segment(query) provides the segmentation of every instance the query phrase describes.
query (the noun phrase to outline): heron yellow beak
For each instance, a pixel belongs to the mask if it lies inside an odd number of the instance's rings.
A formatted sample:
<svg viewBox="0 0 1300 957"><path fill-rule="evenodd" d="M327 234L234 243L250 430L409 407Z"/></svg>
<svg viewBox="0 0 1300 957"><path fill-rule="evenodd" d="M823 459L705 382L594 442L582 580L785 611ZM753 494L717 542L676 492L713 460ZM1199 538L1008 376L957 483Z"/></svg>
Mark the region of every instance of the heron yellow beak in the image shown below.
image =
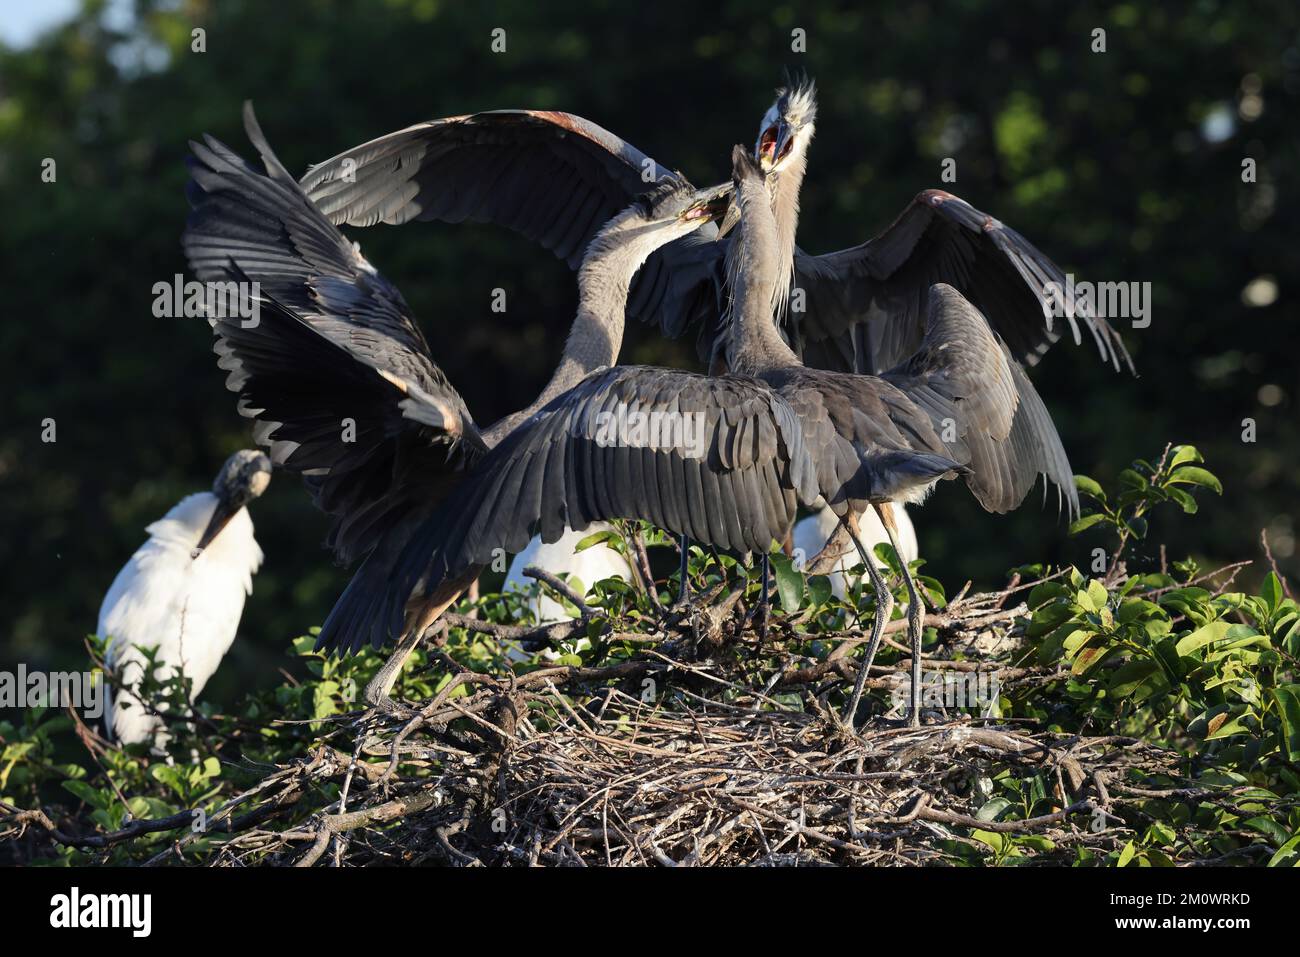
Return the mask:
<svg viewBox="0 0 1300 957"><path fill-rule="evenodd" d="M693 204L681 214L680 219L684 221L700 220L704 222L716 221L728 214L733 204L732 199L734 188L732 184L725 184L716 188L705 198Z"/></svg>
<svg viewBox="0 0 1300 957"><path fill-rule="evenodd" d="M768 173L779 167L793 147L794 131L787 122L781 121L764 131L757 146L755 156L762 171Z"/></svg>

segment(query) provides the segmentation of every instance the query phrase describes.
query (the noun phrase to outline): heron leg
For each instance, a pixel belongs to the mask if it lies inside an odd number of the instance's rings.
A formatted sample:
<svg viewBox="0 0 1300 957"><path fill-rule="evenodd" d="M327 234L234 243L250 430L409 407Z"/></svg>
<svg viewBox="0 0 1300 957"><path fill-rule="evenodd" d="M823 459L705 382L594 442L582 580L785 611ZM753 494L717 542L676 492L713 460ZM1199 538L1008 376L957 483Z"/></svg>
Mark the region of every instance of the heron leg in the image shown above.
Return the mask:
<svg viewBox="0 0 1300 957"><path fill-rule="evenodd" d="M923 606L910 571L898 545L892 503L874 505L899 560L908 592L909 602L907 611L909 644L911 649L911 687L909 724L913 727L920 727L922 688L922 670L921 663Z"/></svg>
<svg viewBox="0 0 1300 957"><path fill-rule="evenodd" d="M868 553L846 515L839 519L851 538L870 577L876 598L876 610L870 640L861 665L850 700L842 716L842 722L852 728L868 675L883 635L884 629L892 614L894 600L890 588L877 567L875 557Z"/></svg>
<svg viewBox="0 0 1300 957"><path fill-rule="evenodd" d="M680 562L680 579L678 599L678 604L685 604L689 598L689 551L690 541L688 535L682 534L679 538Z"/></svg>
<svg viewBox="0 0 1300 957"><path fill-rule="evenodd" d="M769 599L770 585L770 565L768 553L764 552L761 559L761 589L758 607L758 631L760 641L766 641L769 617L770 603Z"/></svg>
<svg viewBox="0 0 1300 957"><path fill-rule="evenodd" d="M401 709L389 695L406 662L419 644L422 637L422 632L413 630L403 637L392 654L388 657L364 689L364 700L375 709L388 713L393 713Z"/></svg>
<svg viewBox="0 0 1300 957"><path fill-rule="evenodd" d="M474 567L460 577L444 584L435 591L414 614L408 614L406 631L394 651L367 685L364 694L365 701L376 709L389 713L399 712L403 708L391 699L390 693L406 662L432 626L446 609L452 605L477 577L482 568Z"/></svg>

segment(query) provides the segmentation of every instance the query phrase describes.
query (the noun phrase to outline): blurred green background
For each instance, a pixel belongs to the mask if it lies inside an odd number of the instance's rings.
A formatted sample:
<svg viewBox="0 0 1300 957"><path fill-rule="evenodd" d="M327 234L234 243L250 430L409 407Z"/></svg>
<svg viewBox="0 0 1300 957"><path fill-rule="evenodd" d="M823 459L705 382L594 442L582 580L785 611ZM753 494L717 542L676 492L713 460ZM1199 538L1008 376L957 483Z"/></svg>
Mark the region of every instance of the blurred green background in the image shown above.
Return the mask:
<svg viewBox="0 0 1300 957"><path fill-rule="evenodd" d="M207 487L227 453L251 441L213 358L203 321L152 317L153 284L181 272L186 140L208 131L247 153L238 118L241 100L252 98L268 136L291 171L414 121L482 109L528 107L570 110L602 124L700 183L723 180L732 143L750 143L785 69L806 69L819 83L821 109L802 206L800 245L817 253L860 242L888 224L920 188L942 185L1012 225L1080 278L1152 282L1154 319L1147 330L1123 330L1142 377L1120 376L1101 364L1093 346L1058 345L1034 373L1077 470L1108 481L1133 458L1157 456L1167 441L1197 443L1227 489L1191 520L1157 515L1150 540L1208 562L1257 557L1263 527L1285 572L1300 573L1295 545L1300 438L1296 417L1300 44L1295 0L1256 3L1110 4L890 1L871 13L840 3L454 3L425 0L137 3L87 2L66 21L0 48L0 271L4 277L0 348L5 396L0 417L0 587L3 591L0 667L77 667L104 592L151 522L184 494ZM526 404L545 379L563 343L542 333L541 316L572 313L576 290L569 270L523 240L493 227L416 224L352 232L371 260L404 290L441 362L481 423ZM348 577L320 547L325 526L294 479L281 476L252 512L266 556L236 644L208 695L275 680L288 641L321 619ZM1010 517L985 515L958 483L948 483L915 518L928 570L955 590L967 578L994 585L1011 565L1040 560L1086 560L1092 539L1067 540L1064 520L1035 500ZM633 329L626 359L694 366L694 349ZM500 285L510 297L506 316L490 312L490 291ZM957 159L957 183L940 184L942 158ZM507 30L507 53L490 52L493 28ZM1256 160L1258 182L1242 184L1242 158ZM57 443L41 443L41 421L57 420ZM43 158L57 160L57 182L40 181ZM1257 420L1257 443L1241 442L1244 418ZM793 29L806 30L807 53L791 52ZM1106 53L1091 53L1094 28L1106 30ZM193 28L205 30L206 52L191 52Z"/></svg>

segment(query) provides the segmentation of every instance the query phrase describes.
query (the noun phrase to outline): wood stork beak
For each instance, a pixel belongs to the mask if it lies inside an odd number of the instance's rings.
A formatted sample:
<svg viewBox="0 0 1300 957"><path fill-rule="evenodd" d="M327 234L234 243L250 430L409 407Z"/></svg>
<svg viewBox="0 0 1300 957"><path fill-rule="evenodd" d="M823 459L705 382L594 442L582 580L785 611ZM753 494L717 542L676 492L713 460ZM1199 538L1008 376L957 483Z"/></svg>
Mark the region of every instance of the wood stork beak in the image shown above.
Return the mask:
<svg viewBox="0 0 1300 957"><path fill-rule="evenodd" d="M191 553L191 558L196 559L228 524L243 506L237 503L227 501L222 499L218 499L215 509L197 545Z"/></svg>

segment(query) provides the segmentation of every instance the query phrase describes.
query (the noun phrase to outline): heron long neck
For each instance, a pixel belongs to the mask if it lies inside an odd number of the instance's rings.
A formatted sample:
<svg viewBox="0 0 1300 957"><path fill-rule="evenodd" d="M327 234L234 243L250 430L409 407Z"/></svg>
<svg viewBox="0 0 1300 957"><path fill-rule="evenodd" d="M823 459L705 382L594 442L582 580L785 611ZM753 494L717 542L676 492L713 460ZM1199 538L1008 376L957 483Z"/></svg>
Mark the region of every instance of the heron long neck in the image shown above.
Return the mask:
<svg viewBox="0 0 1300 957"><path fill-rule="evenodd" d="M771 198L771 205L775 218L775 228L780 267L773 287L772 306L774 314L779 320L787 309L793 280L795 240L799 215L799 197L806 170L806 154L801 148L774 177L769 177L769 191Z"/></svg>
<svg viewBox="0 0 1300 957"><path fill-rule="evenodd" d="M484 437L490 446L524 420L573 387L592 371L616 364L623 339L626 305L631 281L649 254L660 244L640 218L625 214L612 221L592 239L578 272L579 304L561 358L550 380L532 404L495 424Z"/></svg>
<svg viewBox="0 0 1300 957"><path fill-rule="evenodd" d="M631 280L645 259L633 248L613 242L600 244L594 241L579 271L579 300L577 312L569 333L561 359L552 377L534 405L540 407L570 388L595 369L614 365L617 361L623 339L626 307Z"/></svg>
<svg viewBox="0 0 1300 957"><path fill-rule="evenodd" d="M789 304L794 274L795 237L798 223L800 190L806 171L806 153L801 147L780 171L768 176L766 188L772 219L764 228L774 245L776 262L773 268L767 319L782 348L777 350L775 342L771 344L773 355L781 355L781 364L786 364L784 353L791 352L775 328L783 319ZM752 213L737 226L726 256L726 267L731 295L732 323L739 321L739 298L734 279L741 271L740 262L748 222L752 223L754 217ZM735 330L727 347L729 352L738 341L739 330Z"/></svg>
<svg viewBox="0 0 1300 957"><path fill-rule="evenodd" d="M737 194L741 212L741 227L729 266L733 302L728 344L728 366L734 372L755 376L770 368L801 364L797 357L781 337L773 317L773 298L785 266L779 230L766 189L759 181L750 180L741 184Z"/></svg>

